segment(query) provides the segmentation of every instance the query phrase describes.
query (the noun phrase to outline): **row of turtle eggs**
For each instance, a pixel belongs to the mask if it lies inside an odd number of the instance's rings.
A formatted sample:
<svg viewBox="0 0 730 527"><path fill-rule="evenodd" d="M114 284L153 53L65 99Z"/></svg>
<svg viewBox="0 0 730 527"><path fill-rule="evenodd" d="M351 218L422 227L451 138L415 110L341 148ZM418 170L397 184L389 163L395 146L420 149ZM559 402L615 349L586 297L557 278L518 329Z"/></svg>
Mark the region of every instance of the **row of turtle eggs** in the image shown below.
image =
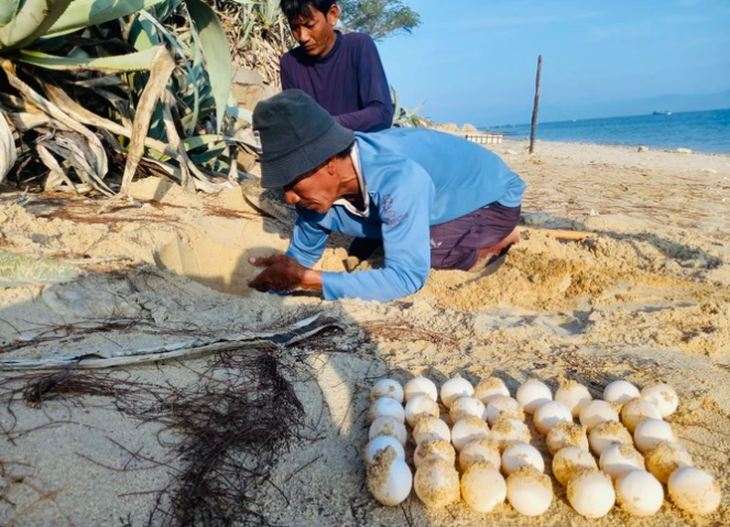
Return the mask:
<svg viewBox="0 0 730 527"><path fill-rule="evenodd" d="M526 515L542 514L552 501L552 491L540 453L529 444L529 432L523 422L524 412L533 413L535 427L547 436L548 449L555 455L553 470L560 483L568 486L568 499L577 512L589 517L601 517L609 511L617 497L610 479L615 479L620 503L627 511L637 515L652 515L662 506L663 490L658 480L669 485L670 496L679 507L696 514L706 514L718 507L720 496L719 487L712 477L692 467L688 453L677 444L670 425L660 420L677 410L678 400L673 388L660 384L647 387L641 392L627 381L616 381L605 388L603 401L593 401L586 387L574 382L565 383L556 393L554 402L550 389L541 381L531 380L520 386L513 400L501 379L491 378L474 388L466 379L456 378L446 382L441 388L441 400L449 410L454 429L451 433L445 423L438 419L437 388L430 380L421 377L409 381L403 389L397 382L387 379L373 386L372 397L370 443L366 456L370 466L378 451L392 446L398 462L391 467L392 481L383 478L382 461L369 470L369 486L381 503L396 505L408 497L413 480L403 450L407 437L404 419L413 427L417 446L414 462L418 468L415 480L416 493L427 505L438 506L458 500L458 475L453 468L455 457L449 438L460 453L469 444L466 454L459 454L462 471L461 493L472 508L486 512L504 500L505 481L494 467L501 465L507 477L506 494L515 509ZM647 454L647 464L657 478L645 471L643 458L628 445L632 443L629 431L634 432L638 448ZM601 468L610 478L599 472L589 450L589 445L600 459ZM493 452L495 441L505 451L500 464L499 450ZM621 408L625 429L619 424L617 408ZM462 458L472 458L482 462L462 462ZM577 416L585 428L572 423ZM396 491L383 483L388 481L396 485ZM493 425L492 435L484 420ZM626 470L627 465L637 470Z"/></svg>

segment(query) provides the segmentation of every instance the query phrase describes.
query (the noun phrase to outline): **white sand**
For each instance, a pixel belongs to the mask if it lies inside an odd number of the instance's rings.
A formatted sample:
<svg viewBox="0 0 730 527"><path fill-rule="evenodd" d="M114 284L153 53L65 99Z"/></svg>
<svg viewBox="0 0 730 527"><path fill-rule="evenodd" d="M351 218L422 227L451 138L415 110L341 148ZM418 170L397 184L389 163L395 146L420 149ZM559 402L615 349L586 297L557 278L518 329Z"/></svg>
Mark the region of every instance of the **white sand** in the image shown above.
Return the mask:
<svg viewBox="0 0 730 527"><path fill-rule="evenodd" d="M83 267L89 273L72 286L0 289L0 342L40 336L52 324L66 324L106 312L136 316L154 322L156 331L127 330L52 341L3 353L2 358L35 358L97 350L113 356L176 341L183 330L212 334L264 327L319 310L345 321L349 329L326 344L341 353L318 352L315 346L297 352L316 373L318 382L295 379L308 413L308 436L326 438L296 446L275 468L274 481L290 502L271 486L260 497L274 523L299 526L406 525L406 514L414 525L463 526L485 522L502 525L726 525L730 512L730 250L730 156L688 155L592 145L538 143L535 156L528 156L518 140L493 147L529 183L524 208L530 222L539 226L592 230L601 233L593 242L561 243L542 233L530 233L511 251L499 272L486 278L459 272L434 272L424 290L405 300L384 305L357 301L328 303L312 298L251 294L245 284L255 273L246 262L247 257L285 249L287 230L257 216L235 190L213 197L191 195L154 178L135 183L134 196L150 205L95 217L96 203L80 200L63 203L40 198L24 209L13 204L18 194L0 193L0 249L47 256L112 260ZM688 518L667 501L657 517L633 521L617 509L601 520L583 520L569 508L563 491L555 481L556 500L544 517L527 520L505 505L489 516L474 514L463 503L428 512L413 495L402 508L382 508L367 494L361 452L367 437L368 386L386 374L403 381L423 372L439 383L456 372L475 382L492 374L502 377L512 391L525 379L536 376L554 387L563 376L588 383L597 394L609 381L623 377L640 386L659 380L670 382L678 391L682 406L670 420L697 465L713 473L721 483L724 498L720 510L707 519ZM32 466L5 465L6 472L31 475L45 491L59 491L53 498L24 511L38 496L2 477L0 491L12 504L0 500L0 526L20 514L14 525L67 525L66 516L77 526L116 525L130 514L134 525L143 525L154 496L126 494L161 488L170 479L165 468L119 473L96 466L75 454L79 451L113 466L123 466L129 455L108 441L108 437L158 460L171 459L171 453L157 444L154 425L145 426L101 407L105 401L89 399L87 407L67 409L62 403L49 403L41 410L13 404L20 430L54 419L73 421L26 435L13 444L0 439L0 461L22 461ZM187 368L170 363L131 369L132 376L146 382L191 382ZM332 247L320 265L341 271L345 249ZM7 428L12 418L2 404L0 421ZM185 365L201 371L206 361L198 359ZM543 440L535 433L534 443L547 455Z"/></svg>

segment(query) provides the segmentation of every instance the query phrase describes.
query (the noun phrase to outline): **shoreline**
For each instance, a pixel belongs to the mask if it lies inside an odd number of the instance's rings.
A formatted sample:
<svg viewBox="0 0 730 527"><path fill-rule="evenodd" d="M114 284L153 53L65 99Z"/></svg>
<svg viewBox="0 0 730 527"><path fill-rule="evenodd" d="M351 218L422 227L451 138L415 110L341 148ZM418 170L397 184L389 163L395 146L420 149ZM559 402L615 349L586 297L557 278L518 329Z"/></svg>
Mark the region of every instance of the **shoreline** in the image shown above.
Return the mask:
<svg viewBox="0 0 730 527"><path fill-rule="evenodd" d="M633 149L637 149L640 147L645 147L649 149L648 151L674 153L679 153L676 148L672 150L666 147L658 146L653 146L648 143L621 143L601 142L573 141L542 139L538 137L535 142L572 144L588 146L592 145ZM698 154L716 156L722 156L730 158L730 151L726 152L714 152L691 149L692 154ZM519 143L526 142L525 138L520 139L503 135L503 142ZM498 133L503 133L493 130L488 131ZM526 140L529 142L529 138Z"/></svg>

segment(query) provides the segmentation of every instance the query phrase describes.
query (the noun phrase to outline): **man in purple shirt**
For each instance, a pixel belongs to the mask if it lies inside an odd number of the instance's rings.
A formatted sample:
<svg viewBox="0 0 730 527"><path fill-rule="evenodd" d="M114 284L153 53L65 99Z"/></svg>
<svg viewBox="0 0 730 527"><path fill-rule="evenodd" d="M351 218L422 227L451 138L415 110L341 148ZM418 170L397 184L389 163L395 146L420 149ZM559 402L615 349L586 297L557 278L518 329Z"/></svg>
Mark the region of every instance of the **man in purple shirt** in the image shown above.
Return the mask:
<svg viewBox="0 0 730 527"><path fill-rule="evenodd" d="M391 127L394 109L386 76L376 47L371 37L360 33L343 34L335 29L341 12L335 0L281 0L281 9L288 20L294 37L300 46L285 54L280 61L282 89L300 89L309 95L332 115L339 124L354 131L375 132Z"/></svg>

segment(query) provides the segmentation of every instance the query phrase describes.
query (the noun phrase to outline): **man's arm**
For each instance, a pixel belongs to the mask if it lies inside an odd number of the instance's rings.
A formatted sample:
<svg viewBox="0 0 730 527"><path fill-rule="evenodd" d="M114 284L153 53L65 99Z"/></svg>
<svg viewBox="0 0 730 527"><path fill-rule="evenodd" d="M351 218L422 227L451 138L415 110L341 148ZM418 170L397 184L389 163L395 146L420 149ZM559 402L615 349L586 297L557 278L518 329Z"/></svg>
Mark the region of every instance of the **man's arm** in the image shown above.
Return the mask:
<svg viewBox="0 0 730 527"><path fill-rule="evenodd" d="M295 224L291 242L286 254L296 260L305 267L310 268L314 266L320 259L324 251L330 232L322 228L317 224L302 217L302 213L300 213Z"/></svg>
<svg viewBox="0 0 730 527"><path fill-rule="evenodd" d="M391 127L393 119L393 105L385 72L375 44L369 36L363 35L359 41L357 70L360 99L365 107L360 111L333 116L340 125L355 131L372 132L383 130Z"/></svg>
<svg viewBox="0 0 730 527"><path fill-rule="evenodd" d="M352 297L368 300L387 301L416 293L425 283L430 270L430 206L433 189L430 178L420 166L410 165L407 169L411 172L410 177L399 177L397 187L394 185L390 194L380 196L380 217L383 222L382 231L385 253L385 269L357 272L351 274L326 272L322 273L322 288L325 298L329 300L346 297Z"/></svg>
<svg viewBox="0 0 730 527"><path fill-rule="evenodd" d="M289 70L288 61L286 58L286 54L280 58L280 76L281 80L282 90L294 89L296 87L293 82L291 73Z"/></svg>

